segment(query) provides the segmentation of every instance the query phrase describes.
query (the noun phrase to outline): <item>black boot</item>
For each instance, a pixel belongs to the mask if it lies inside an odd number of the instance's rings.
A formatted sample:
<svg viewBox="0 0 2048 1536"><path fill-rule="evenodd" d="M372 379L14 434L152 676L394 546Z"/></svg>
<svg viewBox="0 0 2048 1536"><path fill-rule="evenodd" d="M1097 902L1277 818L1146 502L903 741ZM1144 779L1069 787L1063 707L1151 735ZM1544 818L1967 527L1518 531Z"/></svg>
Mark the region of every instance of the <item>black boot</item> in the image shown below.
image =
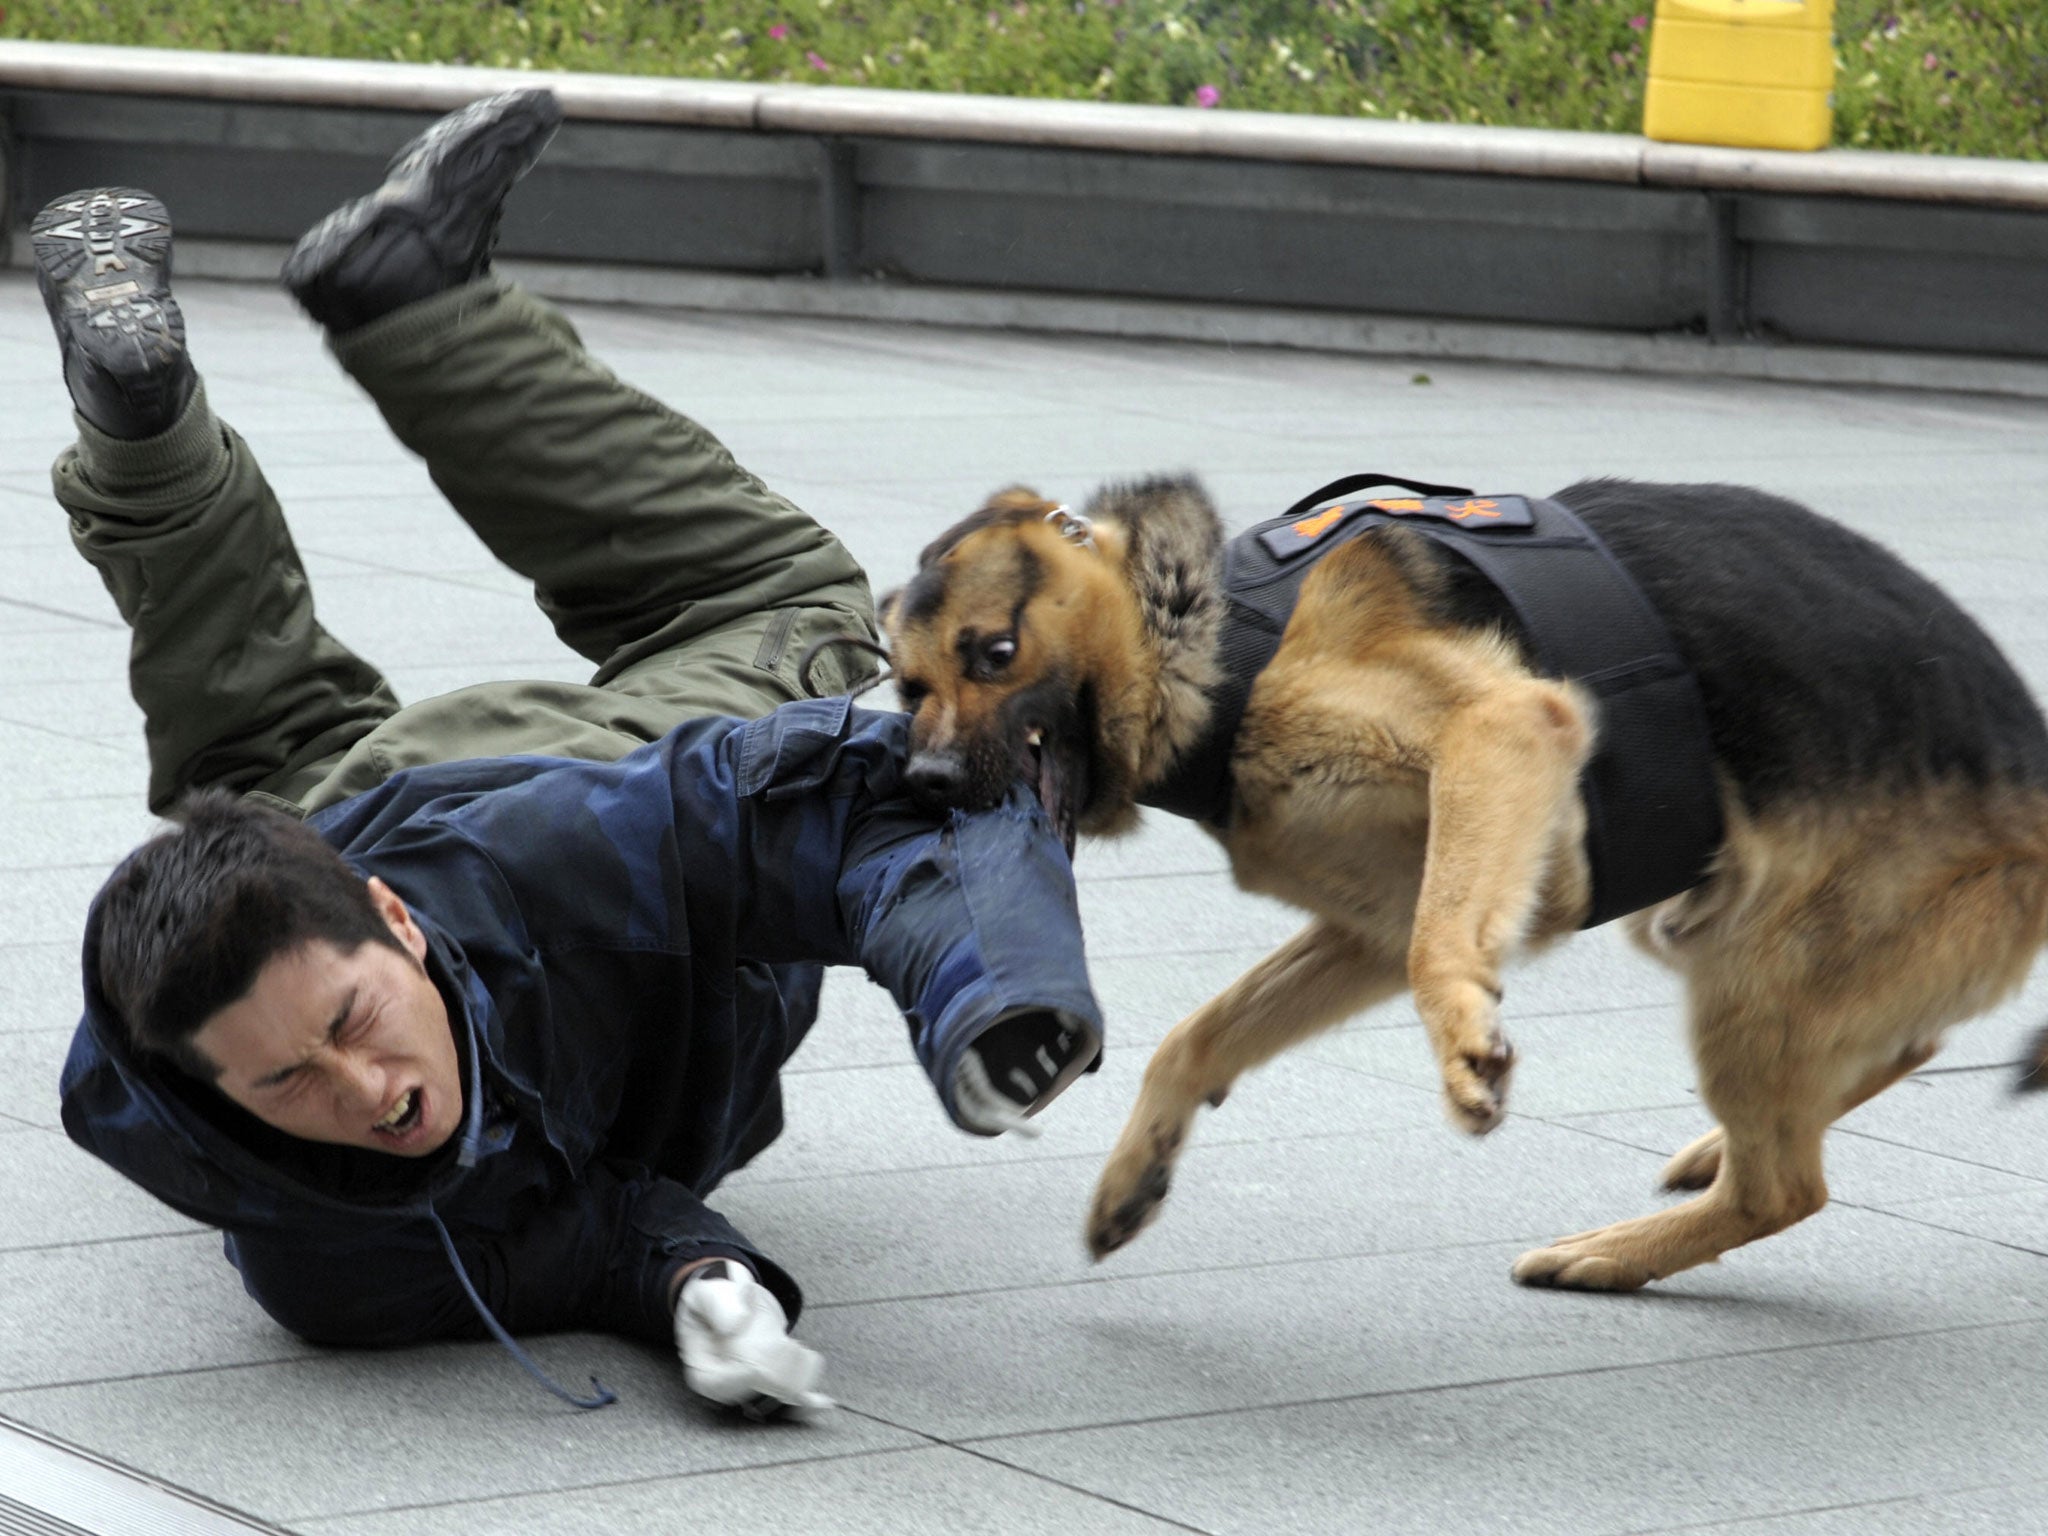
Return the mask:
<svg viewBox="0 0 2048 1536"><path fill-rule="evenodd" d="M331 213L298 242L282 268L281 281L311 317L334 333L347 332L404 306L473 280L487 270L497 233L502 203L513 184L529 170L562 122L561 108L550 90L522 90L480 100L439 121L398 152L387 169L385 182L374 192Z"/></svg>
<svg viewBox="0 0 2048 1536"><path fill-rule="evenodd" d="M183 317L170 292L172 230L164 204L148 193L132 188L98 188L72 193L47 205L32 221L31 237L39 285L60 343L65 380L81 416L112 438L139 439L157 436L175 424L193 396L197 377L186 349Z"/></svg>

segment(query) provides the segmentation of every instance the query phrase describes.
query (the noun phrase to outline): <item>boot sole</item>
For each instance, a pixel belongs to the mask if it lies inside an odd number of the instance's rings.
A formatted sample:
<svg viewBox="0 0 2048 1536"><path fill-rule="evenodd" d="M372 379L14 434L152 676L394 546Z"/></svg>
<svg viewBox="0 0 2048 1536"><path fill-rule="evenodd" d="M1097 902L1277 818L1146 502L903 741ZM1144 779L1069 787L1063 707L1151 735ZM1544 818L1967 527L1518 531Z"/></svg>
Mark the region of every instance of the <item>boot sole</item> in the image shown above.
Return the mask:
<svg viewBox="0 0 2048 1536"><path fill-rule="evenodd" d="M173 227L162 201L136 188L100 188L80 191L55 200L38 213L30 229L40 291L55 315L58 309L96 314L127 302L168 300Z"/></svg>
<svg viewBox="0 0 2048 1536"><path fill-rule="evenodd" d="M279 274L283 285L296 292L311 285L360 238L389 216L408 218L423 225L430 211L451 201L446 189L458 185L478 203L497 204L530 169L561 125L562 110L549 92L533 91L485 99L436 122L393 155L378 189L331 212L296 244Z"/></svg>
<svg viewBox="0 0 2048 1536"><path fill-rule="evenodd" d="M71 193L46 205L33 220L30 231L39 287L67 360L67 378L76 362L136 389L178 367L184 352L184 322L169 286L173 230L165 204L149 193L133 188L97 188Z"/></svg>

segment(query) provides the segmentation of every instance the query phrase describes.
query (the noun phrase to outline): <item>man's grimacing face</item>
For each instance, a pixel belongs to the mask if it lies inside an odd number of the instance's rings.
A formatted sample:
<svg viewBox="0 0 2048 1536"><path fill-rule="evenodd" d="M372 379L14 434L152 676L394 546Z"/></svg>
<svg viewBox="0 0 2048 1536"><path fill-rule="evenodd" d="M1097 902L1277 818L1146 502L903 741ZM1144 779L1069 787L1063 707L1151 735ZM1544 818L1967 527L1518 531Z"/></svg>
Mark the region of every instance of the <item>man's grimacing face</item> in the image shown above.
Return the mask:
<svg viewBox="0 0 2048 1536"><path fill-rule="evenodd" d="M192 1039L203 1056L220 1069L216 1084L227 1097L268 1124L298 1138L412 1157L429 1155L444 1146L462 1122L461 1070L444 999L423 968L426 940L399 897L379 879L371 878L368 893L403 949L368 941L347 953L321 939L271 957L245 995L212 1015Z"/></svg>

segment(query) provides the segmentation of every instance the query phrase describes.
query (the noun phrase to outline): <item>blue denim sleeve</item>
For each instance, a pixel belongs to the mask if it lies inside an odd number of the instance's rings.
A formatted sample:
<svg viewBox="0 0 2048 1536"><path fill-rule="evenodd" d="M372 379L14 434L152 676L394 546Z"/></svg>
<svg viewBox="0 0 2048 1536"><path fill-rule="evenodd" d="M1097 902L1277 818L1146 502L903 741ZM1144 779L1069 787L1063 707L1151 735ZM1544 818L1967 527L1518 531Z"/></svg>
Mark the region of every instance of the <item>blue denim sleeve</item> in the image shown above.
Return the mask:
<svg viewBox="0 0 2048 1536"><path fill-rule="evenodd" d="M908 717L855 710L845 697L792 704L750 723L691 723L670 736L670 776L679 826L693 828L701 842L681 849L685 867L698 872L692 902L708 889L741 892L743 945L750 958L859 966L896 998L947 1115L957 1120L951 1074L974 1037L998 1019L1022 1012L1056 1012L1102 1033L1102 1011L1089 984L1070 860L1042 806L1020 785L991 812L946 815L915 806L902 779L910 742ZM715 927L692 917L692 934Z"/></svg>
<svg viewBox="0 0 2048 1536"><path fill-rule="evenodd" d="M725 846L684 864L702 871L713 856L723 860L727 879L697 882L743 892L751 959L857 964L893 995L911 1027L918 1056L950 1117L959 1120L951 1086L960 1055L985 1028L1010 1014L1049 1010L1102 1032L1101 1012L1089 984L1070 859L1037 799L1019 785L996 809L972 814L930 812L913 802L902 779L909 725L906 716L854 710L844 698L786 705L765 718L691 742L691 725L675 735L671 771L680 823L720 836Z"/></svg>
<svg viewBox="0 0 2048 1536"><path fill-rule="evenodd" d="M961 1055L985 1029L1000 1019L1022 1012L1050 1011L1102 1034L1101 1013L1089 983L1070 861L1046 814L1028 791L1015 786L1002 804L989 812L951 816L939 826L902 802L876 807L860 829L842 876L839 893L865 969L890 991L909 1023L917 1054L950 1119L960 1120L953 1087Z"/></svg>

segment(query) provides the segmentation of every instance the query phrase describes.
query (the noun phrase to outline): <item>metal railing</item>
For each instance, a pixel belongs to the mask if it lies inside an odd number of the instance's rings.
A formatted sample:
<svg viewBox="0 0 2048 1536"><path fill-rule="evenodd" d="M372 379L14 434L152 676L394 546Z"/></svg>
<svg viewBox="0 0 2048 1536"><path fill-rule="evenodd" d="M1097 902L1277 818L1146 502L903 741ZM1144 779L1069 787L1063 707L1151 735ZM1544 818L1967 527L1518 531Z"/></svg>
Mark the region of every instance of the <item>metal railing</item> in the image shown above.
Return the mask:
<svg viewBox="0 0 2048 1536"><path fill-rule="evenodd" d="M2048 359L2048 165L1836 150L1803 155L1657 143L1636 137L769 84L765 85L0 42L0 104L12 229L48 197L90 183L139 182L167 198L185 241L255 248L266 259L330 206L372 183L388 153L433 114L511 84L549 84L570 120L506 218L503 254L582 268L582 293L647 299L665 291L654 274L693 278L728 304L807 290L798 308L875 312L877 292L907 296L896 308L932 319L952 294L973 314L1080 313L1121 302L1124 328L1145 328L1133 315L1263 312L1289 334L1372 320L1426 343L1422 321L1666 341L1709 340L1743 356L1811 346L1957 354L2024 362Z"/></svg>

